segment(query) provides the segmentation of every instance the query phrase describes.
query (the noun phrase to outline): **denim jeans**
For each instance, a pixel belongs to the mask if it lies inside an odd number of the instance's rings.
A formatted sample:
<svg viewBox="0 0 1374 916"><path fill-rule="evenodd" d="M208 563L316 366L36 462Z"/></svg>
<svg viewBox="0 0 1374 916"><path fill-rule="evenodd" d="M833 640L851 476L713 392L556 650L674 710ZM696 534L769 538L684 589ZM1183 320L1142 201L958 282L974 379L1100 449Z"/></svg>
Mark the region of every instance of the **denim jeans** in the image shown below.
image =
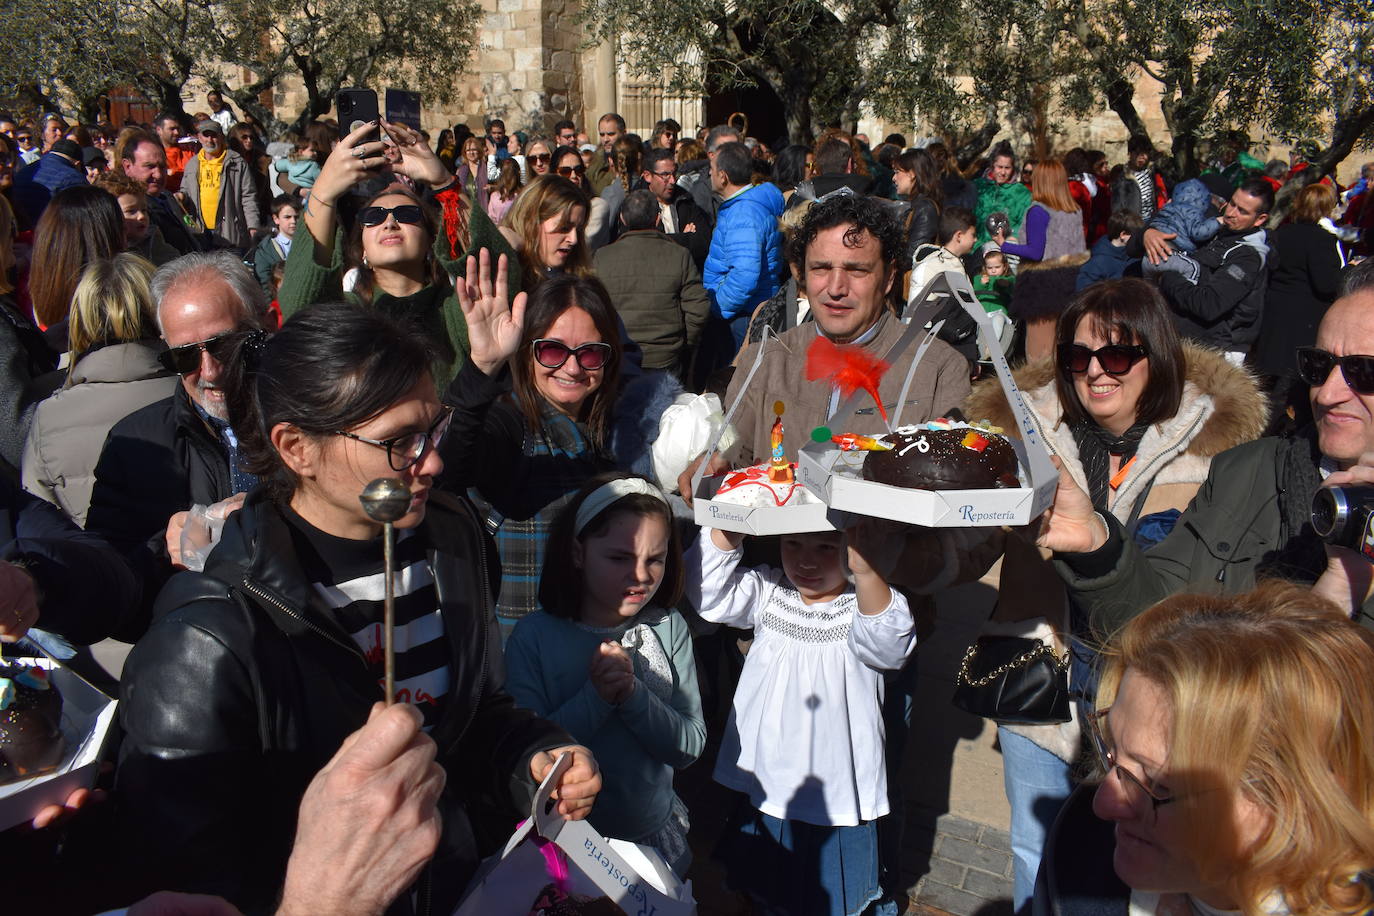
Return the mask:
<svg viewBox="0 0 1374 916"><path fill-rule="evenodd" d="M1004 785L1011 812L1011 840L1014 873L1013 902L1017 914L1028 912L1042 853L1048 834L1061 807L1072 791L1071 766L1049 751L1042 748L1029 739L999 726L998 737L1003 757Z"/></svg>

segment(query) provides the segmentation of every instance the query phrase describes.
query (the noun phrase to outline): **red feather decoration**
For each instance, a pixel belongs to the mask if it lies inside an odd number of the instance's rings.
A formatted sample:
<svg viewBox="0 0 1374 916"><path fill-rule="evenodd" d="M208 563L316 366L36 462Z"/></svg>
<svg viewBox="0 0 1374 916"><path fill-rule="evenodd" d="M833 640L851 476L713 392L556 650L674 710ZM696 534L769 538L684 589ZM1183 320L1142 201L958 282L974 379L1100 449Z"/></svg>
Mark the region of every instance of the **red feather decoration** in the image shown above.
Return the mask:
<svg viewBox="0 0 1374 916"><path fill-rule="evenodd" d="M858 390L863 390L873 398L884 421L889 421L878 390L878 385L884 374L890 367L888 363L873 355L858 345L838 345L826 338L818 335L807 351L806 376L808 380L827 378L840 389L841 395L846 398Z"/></svg>

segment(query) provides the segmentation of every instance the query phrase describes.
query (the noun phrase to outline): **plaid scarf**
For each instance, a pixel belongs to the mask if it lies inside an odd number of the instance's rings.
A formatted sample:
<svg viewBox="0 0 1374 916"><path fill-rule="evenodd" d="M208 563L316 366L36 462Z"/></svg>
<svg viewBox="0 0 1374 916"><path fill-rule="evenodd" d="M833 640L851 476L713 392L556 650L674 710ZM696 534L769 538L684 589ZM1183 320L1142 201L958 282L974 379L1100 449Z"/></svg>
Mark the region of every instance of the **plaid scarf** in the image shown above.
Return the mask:
<svg viewBox="0 0 1374 916"><path fill-rule="evenodd" d="M552 523L562 508L589 478L613 465L600 454L588 436L584 426L545 404L540 431L526 433L521 455L511 470L510 491L521 492L523 500L542 507L529 518L507 518L473 489L470 494L476 504L486 511L488 529L495 537L502 564L502 581L497 606L497 616L514 621L539 608L538 591L545 546Z"/></svg>

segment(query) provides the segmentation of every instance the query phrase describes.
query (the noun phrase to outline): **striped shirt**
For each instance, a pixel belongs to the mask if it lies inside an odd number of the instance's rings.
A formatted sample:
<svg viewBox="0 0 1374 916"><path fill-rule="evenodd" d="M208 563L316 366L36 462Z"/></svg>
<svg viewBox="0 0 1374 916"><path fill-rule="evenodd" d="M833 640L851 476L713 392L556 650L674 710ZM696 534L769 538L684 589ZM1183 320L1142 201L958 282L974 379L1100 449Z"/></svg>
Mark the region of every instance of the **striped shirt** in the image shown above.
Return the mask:
<svg viewBox="0 0 1374 916"><path fill-rule="evenodd" d="M385 683L383 630L385 585L381 539L359 541L336 537L319 531L289 509L284 509L301 562L318 600L358 646L378 684ZM395 554L395 673L397 701L411 703L423 713L425 731L431 730L441 717L451 680L449 647L423 539L410 530L397 531Z"/></svg>
<svg viewBox="0 0 1374 916"><path fill-rule="evenodd" d="M1139 189L1141 204L1140 210L1142 219L1147 221L1154 215L1156 208L1156 189L1153 169L1147 167L1145 170L1134 173L1133 178Z"/></svg>

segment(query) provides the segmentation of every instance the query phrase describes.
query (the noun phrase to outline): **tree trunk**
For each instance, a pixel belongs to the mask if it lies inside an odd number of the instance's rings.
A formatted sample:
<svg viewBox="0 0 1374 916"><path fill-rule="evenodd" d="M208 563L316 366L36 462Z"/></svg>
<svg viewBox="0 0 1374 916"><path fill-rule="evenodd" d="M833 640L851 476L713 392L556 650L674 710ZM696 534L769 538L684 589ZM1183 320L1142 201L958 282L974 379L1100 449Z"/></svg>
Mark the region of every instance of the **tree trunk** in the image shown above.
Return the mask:
<svg viewBox="0 0 1374 916"><path fill-rule="evenodd" d="M1335 173L1336 167L1349 156L1364 135L1374 129L1374 105L1353 110L1338 116L1333 126L1331 144L1304 169L1299 172L1281 188L1276 197L1274 212L1269 221L1269 225L1274 225L1285 216L1294 197L1303 187Z"/></svg>
<svg viewBox="0 0 1374 916"><path fill-rule="evenodd" d="M60 103L51 97L36 83L27 83L18 87L17 94L21 110L30 110L40 112L58 112L62 109Z"/></svg>
<svg viewBox="0 0 1374 916"><path fill-rule="evenodd" d="M991 143L1001 129L1000 123L997 119L995 107L989 107L984 125L968 137L951 138L948 144L953 150L953 155L960 172L964 172Z"/></svg>
<svg viewBox="0 0 1374 916"><path fill-rule="evenodd" d="M785 68L761 65L748 68L758 81L767 85L781 101L789 138L792 143L810 146L824 126L816 123L811 102L817 81L814 70L800 66Z"/></svg>
<svg viewBox="0 0 1374 916"><path fill-rule="evenodd" d="M1134 86L1123 74L1103 74L1107 77L1105 90L1108 106L1121 120L1129 135L1149 137L1149 133L1134 104Z"/></svg>

